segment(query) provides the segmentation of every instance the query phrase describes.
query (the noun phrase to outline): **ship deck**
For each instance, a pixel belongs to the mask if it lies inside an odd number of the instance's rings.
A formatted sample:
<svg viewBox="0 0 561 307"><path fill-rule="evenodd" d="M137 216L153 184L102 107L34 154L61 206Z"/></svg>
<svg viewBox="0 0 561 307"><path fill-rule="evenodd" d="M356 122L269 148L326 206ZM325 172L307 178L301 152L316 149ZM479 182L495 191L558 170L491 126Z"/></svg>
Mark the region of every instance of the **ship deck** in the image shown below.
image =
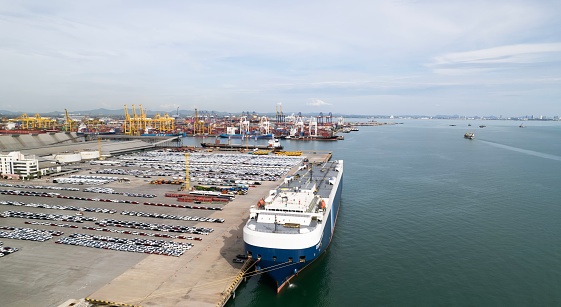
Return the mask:
<svg viewBox="0 0 561 307"><path fill-rule="evenodd" d="M316 183L317 193L320 197L328 198L334 186L328 182L329 180L338 176L337 166L338 166L337 161L329 161L324 163L309 163L308 168L298 170L293 176L295 180L291 180L290 182L282 184L278 189L292 189L296 188L305 189L310 187Z"/></svg>
<svg viewBox="0 0 561 307"><path fill-rule="evenodd" d="M299 169L289 181L290 175L282 185L277 188L277 196L283 192L290 197L293 202L306 199L305 197L299 197L297 192L291 192L297 190L311 190L315 188L317 197L328 198L333 190L334 186L330 181L335 179L338 175L338 165L337 161L330 161L323 163L309 163L308 167ZM278 223L259 222L255 219L248 221L248 228L258 232L292 234L299 234L308 233L314 231L320 224L316 219L312 219L308 226L303 224L293 227L288 227ZM265 210L259 210L259 215L268 215L277 220L276 214L283 217L296 217L311 216L317 214L320 204L317 198L314 198L305 212L298 212L289 208L285 208L276 204L267 205Z"/></svg>

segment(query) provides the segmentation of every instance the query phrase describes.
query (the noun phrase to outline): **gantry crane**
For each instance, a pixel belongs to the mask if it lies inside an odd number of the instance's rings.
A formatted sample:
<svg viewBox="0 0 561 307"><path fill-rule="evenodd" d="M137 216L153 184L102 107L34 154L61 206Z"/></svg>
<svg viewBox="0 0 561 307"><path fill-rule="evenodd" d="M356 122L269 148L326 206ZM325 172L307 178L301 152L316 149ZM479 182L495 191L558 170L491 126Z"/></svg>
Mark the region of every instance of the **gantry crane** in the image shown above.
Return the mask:
<svg viewBox="0 0 561 307"><path fill-rule="evenodd" d="M159 132L167 132L174 131L174 123L175 119L169 116L166 112L163 117L158 114L157 113L154 119L148 118L146 115L146 109L143 109L142 105L139 105L139 114L137 114L134 104L132 106L132 118L128 111L127 105L125 105L125 127L124 132L128 135L139 135L149 128L153 128Z"/></svg>
<svg viewBox="0 0 561 307"><path fill-rule="evenodd" d="M65 110L65 120L66 118L65 125L66 131L69 132L73 130L72 124L76 122L70 118L68 112L66 108Z"/></svg>
<svg viewBox="0 0 561 307"><path fill-rule="evenodd" d="M14 119L6 120L12 122L20 122L21 128L26 130L29 129L37 129L54 128L56 121L49 118L45 118L41 117L38 113L33 116L35 117L30 117L24 112L22 115Z"/></svg>

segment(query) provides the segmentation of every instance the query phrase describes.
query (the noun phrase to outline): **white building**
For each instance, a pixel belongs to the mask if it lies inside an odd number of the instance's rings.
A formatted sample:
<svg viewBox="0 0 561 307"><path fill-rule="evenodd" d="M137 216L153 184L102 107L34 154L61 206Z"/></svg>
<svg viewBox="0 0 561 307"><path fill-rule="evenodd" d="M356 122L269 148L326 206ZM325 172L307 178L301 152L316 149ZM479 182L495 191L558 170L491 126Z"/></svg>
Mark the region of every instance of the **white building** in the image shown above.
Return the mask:
<svg viewBox="0 0 561 307"><path fill-rule="evenodd" d="M19 177L23 177L28 178L36 174L39 170L39 164L37 159L33 155L25 157L19 152L11 152L7 154L0 154L0 176L6 176L11 177L15 179L19 179Z"/></svg>
<svg viewBox="0 0 561 307"><path fill-rule="evenodd" d="M78 162L86 160L98 159L100 156L100 152L96 150L91 150L93 151L84 151L78 152L78 151L71 153L61 153L54 155L54 158L56 162L61 164Z"/></svg>

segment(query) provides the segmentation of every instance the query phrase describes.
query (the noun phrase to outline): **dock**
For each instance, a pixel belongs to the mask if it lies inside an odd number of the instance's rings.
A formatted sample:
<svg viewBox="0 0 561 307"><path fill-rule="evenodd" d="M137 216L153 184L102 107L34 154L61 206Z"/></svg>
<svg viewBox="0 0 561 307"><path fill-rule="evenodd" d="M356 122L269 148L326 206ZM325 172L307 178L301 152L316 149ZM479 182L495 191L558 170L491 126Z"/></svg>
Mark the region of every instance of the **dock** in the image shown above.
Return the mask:
<svg viewBox="0 0 561 307"><path fill-rule="evenodd" d="M45 242L37 242L7 239L0 239L7 246L19 247L21 251L1 259L4 265L0 267L0 275L5 277L0 282L0 296L7 305L75 307L81 301L94 306L224 306L238 287L245 279L245 270L251 269L252 263L232 263L237 254L244 254L243 227L247 220L250 207L265 195L284 181L281 177L277 182L265 181L260 185L249 188L247 195L239 195L220 211L187 209L115 203L90 202L63 199L10 195L3 195L3 200L18 201L28 203L36 202L61 205L79 205L127 210L183 215L194 215L225 219L223 223L184 222L197 227L211 227L215 230L208 235L201 236L203 241L190 241L195 245L179 257L133 253L58 244L53 244L57 237ZM157 194L157 198L145 199L139 198L138 202L178 203L175 199L163 196L167 192L177 192L178 187L174 185L152 185L144 177L114 175L118 177L128 177L131 181L111 183L103 186L124 192ZM65 236L74 232L128 238L136 237L131 234L103 233L98 231L31 225L35 228L62 230ZM123 199L132 199L121 195L107 195L76 191L55 191L61 194L88 197ZM13 210L63 214L74 214L57 210L0 205L0 211ZM331 152L305 152L305 156L313 163L330 159ZM16 227L31 227L24 224L24 219L4 218L1 225ZM88 212L84 215L102 218L126 219L118 213L111 216L102 213ZM84 164L77 173L85 175L96 169L107 167ZM24 183L32 185L56 185L43 179ZM170 220L158 220L157 223L168 224L180 223ZM155 222L151 218L135 217L134 220ZM287 175L293 174L299 166L294 166ZM0 179L1 183L21 183Z"/></svg>
<svg viewBox="0 0 561 307"><path fill-rule="evenodd" d="M247 195L238 197L226 206L223 211L214 213L211 217L224 218L226 222L215 226L215 231L209 235L203 238L202 244L198 244L184 255L176 259L152 255L148 257L86 298L90 300L99 300L131 305L148 306L224 306L244 279L244 272L252 268L252 263L237 264L232 262L236 255L244 253L243 238L243 228L247 220L250 206L254 205L270 190L275 188L282 183L283 179L272 182L265 182L260 186L250 189ZM319 162L331 158L331 152L314 153L310 152L306 155L311 162ZM295 166L287 175L293 174L299 166Z"/></svg>

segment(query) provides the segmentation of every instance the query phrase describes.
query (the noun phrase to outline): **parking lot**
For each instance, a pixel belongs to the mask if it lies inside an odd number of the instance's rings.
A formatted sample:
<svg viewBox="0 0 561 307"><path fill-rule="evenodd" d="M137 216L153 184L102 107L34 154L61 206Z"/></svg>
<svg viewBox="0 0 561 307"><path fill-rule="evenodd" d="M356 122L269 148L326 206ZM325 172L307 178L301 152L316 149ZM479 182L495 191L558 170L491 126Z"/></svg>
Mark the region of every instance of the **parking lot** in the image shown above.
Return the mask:
<svg viewBox="0 0 561 307"><path fill-rule="evenodd" d="M0 214L8 211L17 212L18 217L0 218L0 225L5 227L40 229L63 233L44 242L3 238L4 246L16 246L20 251L0 260L0 296L3 306L56 306L68 300L86 297L124 303L142 305L172 305L186 299L184 292L190 293L189 298L202 304L215 305L221 295L217 288L195 290L199 284L216 280L224 280L224 276L234 276L242 265L230 261L238 254L243 253L242 227L250 207L270 189L278 186L279 181L266 181L232 201L191 206L163 195L167 193L177 193L178 186L148 184L150 179L123 174L99 175L118 178L100 185L95 183L79 185L54 183L45 179L26 182L24 186L16 187L20 182L1 180L1 190L26 191L1 195ZM254 166L244 165L233 169L253 170L256 175L283 177L291 165L280 165L278 159L271 165L257 158ZM77 176L99 176L90 174L108 167L104 165L92 165L84 163ZM163 245L145 249L138 248L140 240L158 240ZM175 291L179 289L186 291L165 297L155 295L163 291ZM218 170L225 157L217 157L212 167ZM130 170L130 166L111 166L116 169ZM181 248L172 250L173 242L180 243ZM236 173L232 171L230 179L236 179ZM82 189L96 187L88 193ZM246 158L238 157L240 161L248 162ZM268 167L272 172L261 172ZM226 174L223 167L218 173ZM277 174L280 168L288 168ZM54 193L48 198L45 193ZM58 218L49 221L49 216Z"/></svg>

